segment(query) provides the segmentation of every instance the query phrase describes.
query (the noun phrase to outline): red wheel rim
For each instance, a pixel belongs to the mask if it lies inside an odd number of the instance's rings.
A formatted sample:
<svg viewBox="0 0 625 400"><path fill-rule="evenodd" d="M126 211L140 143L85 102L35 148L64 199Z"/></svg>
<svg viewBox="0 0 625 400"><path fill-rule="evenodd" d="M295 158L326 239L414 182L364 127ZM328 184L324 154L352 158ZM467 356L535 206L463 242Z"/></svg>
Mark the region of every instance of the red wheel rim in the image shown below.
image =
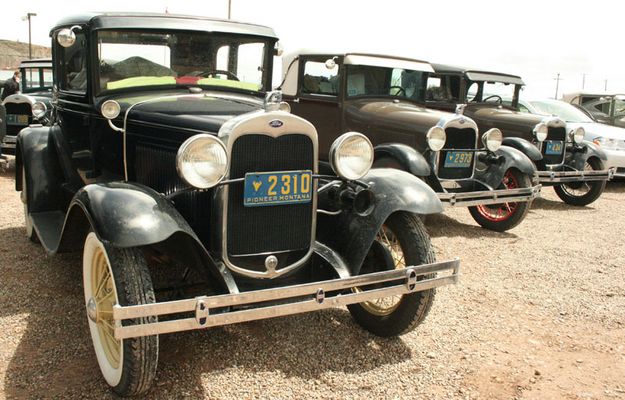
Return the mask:
<svg viewBox="0 0 625 400"><path fill-rule="evenodd" d="M519 204L515 202L508 203L504 203L487 205L482 205L476 206L479 213L488 220L494 222L500 222L505 221L511 217L515 212ZM507 189L511 189L518 188L519 186L517 179L511 171L507 171L504 176L502 184Z"/></svg>

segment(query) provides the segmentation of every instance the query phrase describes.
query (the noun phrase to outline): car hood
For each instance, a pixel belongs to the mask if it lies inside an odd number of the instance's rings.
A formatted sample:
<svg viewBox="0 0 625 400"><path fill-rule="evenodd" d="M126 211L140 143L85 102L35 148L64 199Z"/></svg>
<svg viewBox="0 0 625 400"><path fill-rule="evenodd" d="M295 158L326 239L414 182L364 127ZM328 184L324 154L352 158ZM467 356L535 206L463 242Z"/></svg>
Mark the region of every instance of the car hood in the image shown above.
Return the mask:
<svg viewBox="0 0 625 400"><path fill-rule="evenodd" d="M586 133L585 135L585 139L591 141L599 137L609 138L610 139L625 140L625 129L623 128L608 125L599 123L592 122L586 123L577 123L571 122L567 123L567 127L570 127L574 129L578 127L583 127Z"/></svg>
<svg viewBox="0 0 625 400"><path fill-rule="evenodd" d="M490 106L474 106L476 107L467 106L465 110L464 114L474 119L482 130L484 125L487 129L495 127L503 130L508 129L522 129L526 128L533 129L535 125L542 121L544 117L537 115L519 112L505 108L501 108Z"/></svg>
<svg viewBox="0 0 625 400"><path fill-rule="evenodd" d="M203 132L217 133L225 121L239 115L258 110L262 105L262 101L250 96L240 96L217 93L204 93L200 94L167 95L157 96L116 98L126 113L126 118L129 123L145 123Z"/></svg>

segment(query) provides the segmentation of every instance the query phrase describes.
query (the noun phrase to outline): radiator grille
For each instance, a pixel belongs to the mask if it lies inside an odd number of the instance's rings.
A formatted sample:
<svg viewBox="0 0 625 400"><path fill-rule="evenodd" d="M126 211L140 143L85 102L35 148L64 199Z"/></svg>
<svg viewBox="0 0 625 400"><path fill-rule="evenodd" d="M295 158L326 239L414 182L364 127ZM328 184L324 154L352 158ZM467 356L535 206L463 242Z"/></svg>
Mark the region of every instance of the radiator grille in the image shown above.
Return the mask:
<svg viewBox="0 0 625 400"><path fill-rule="evenodd" d="M18 125L11 124L7 124L7 134L12 136L16 136L21 130L29 125L32 121L32 116L31 105L28 103L6 103L5 106L7 115L11 114L14 115L28 115L28 122L24 124Z"/></svg>
<svg viewBox="0 0 625 400"><path fill-rule="evenodd" d="M461 129L457 128L448 128L445 130L446 134L446 138L445 149L440 151L438 166L438 175L439 179L464 179L469 178L473 175L473 171L475 163L475 153L472 151L472 158L470 166L461 168L445 168L444 166L446 157L448 156L449 152L455 149L471 150L475 150L476 146L476 133L474 129L470 128L465 128Z"/></svg>
<svg viewBox="0 0 625 400"><path fill-rule="evenodd" d="M566 129L563 127L557 128L553 127L549 127L548 130L547 141L563 141L563 149L562 154L551 155L547 155L546 152L547 146L543 141L542 150L543 158L546 165L561 164L564 160L565 155L566 151Z"/></svg>
<svg viewBox="0 0 625 400"><path fill-rule="evenodd" d="M227 225L227 244L228 254L232 262L238 265L245 263L245 268L265 270L261 265L257 265L261 260L253 261L250 257L237 263L236 256L270 252L275 253L280 252L284 253L279 258L289 258L288 252L305 253L310 247L313 209L312 203L251 207L244 207L243 202L244 185L239 183L229 185ZM310 138L304 135L294 134L283 135L277 138L258 134L251 134L240 137L234 142L231 154L230 179L243 178L247 172L259 172L301 170L312 170L314 165L314 155L313 144Z"/></svg>

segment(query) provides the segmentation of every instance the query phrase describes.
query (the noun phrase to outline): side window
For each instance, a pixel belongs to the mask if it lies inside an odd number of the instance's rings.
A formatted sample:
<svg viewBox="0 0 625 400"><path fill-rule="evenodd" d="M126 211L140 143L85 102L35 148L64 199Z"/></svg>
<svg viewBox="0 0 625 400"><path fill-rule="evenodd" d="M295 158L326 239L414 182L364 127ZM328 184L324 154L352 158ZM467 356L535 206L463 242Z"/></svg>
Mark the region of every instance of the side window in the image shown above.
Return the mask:
<svg viewBox="0 0 625 400"><path fill-rule="evenodd" d="M27 68L29 69L24 69L22 75L22 79L24 82L25 89L35 89L41 86L39 73L39 69L33 68Z"/></svg>
<svg viewBox="0 0 625 400"><path fill-rule="evenodd" d="M442 79L438 77L430 76L427 81L426 101L442 101L447 100L447 96L445 94L445 88L444 90Z"/></svg>
<svg viewBox="0 0 625 400"><path fill-rule="evenodd" d="M47 68L43 69L43 86L46 87L52 87L53 85L53 72L51 68Z"/></svg>
<svg viewBox="0 0 625 400"><path fill-rule="evenodd" d="M65 48L60 47L59 50L61 54L61 64L62 70L60 78L60 88L64 90L86 92L87 86L87 66L86 60L87 56L86 39L84 33L76 33L76 41L72 46Z"/></svg>
<svg viewBox="0 0 625 400"><path fill-rule="evenodd" d="M302 80L300 89L302 94L336 95L338 94L339 84L339 67L338 65L331 69L327 68L324 62L312 61L306 61L304 68L304 75Z"/></svg>
<svg viewBox="0 0 625 400"><path fill-rule="evenodd" d="M477 98L479 91L479 84L476 82L472 82L467 91L467 95L466 97L468 102L477 101L482 100Z"/></svg>
<svg viewBox="0 0 625 400"><path fill-rule="evenodd" d="M230 50L230 46L226 45L224 45L219 48L217 52L216 59L216 70L228 71L228 63Z"/></svg>
<svg viewBox="0 0 625 400"><path fill-rule="evenodd" d="M238 49L236 74L239 80L243 82L257 84L259 88L262 88L264 53L265 45L262 43L247 43L239 45ZM251 62L252 59L258 62L258 63Z"/></svg>

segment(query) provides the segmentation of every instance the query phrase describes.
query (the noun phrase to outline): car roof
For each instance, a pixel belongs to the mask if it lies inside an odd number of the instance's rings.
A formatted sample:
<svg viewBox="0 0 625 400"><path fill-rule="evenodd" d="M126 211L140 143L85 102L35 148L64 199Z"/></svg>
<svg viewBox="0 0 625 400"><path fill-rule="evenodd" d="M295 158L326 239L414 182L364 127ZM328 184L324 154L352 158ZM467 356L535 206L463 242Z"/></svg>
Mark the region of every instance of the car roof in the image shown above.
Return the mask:
<svg viewBox="0 0 625 400"><path fill-rule="evenodd" d="M64 17L50 30L50 35L59 28L77 25L87 25L92 29L144 29L202 31L241 34L277 38L273 29L265 26L241 22L197 16L156 13L108 12L91 12Z"/></svg>
<svg viewBox="0 0 625 400"><path fill-rule="evenodd" d="M390 59L402 62L415 63L427 65L426 70L433 73L433 70L429 62L423 60L399 56L353 51L332 51L332 49L299 49L283 55L283 65L288 66L294 60L300 56L313 56L317 55L322 56L336 56L344 58L352 57L353 59L363 60L367 58L376 59Z"/></svg>
<svg viewBox="0 0 625 400"><path fill-rule="evenodd" d="M476 81L495 81L514 84L525 85L521 77L516 75L490 71L486 71L451 65L433 63L432 66L436 73L466 75L469 80Z"/></svg>

